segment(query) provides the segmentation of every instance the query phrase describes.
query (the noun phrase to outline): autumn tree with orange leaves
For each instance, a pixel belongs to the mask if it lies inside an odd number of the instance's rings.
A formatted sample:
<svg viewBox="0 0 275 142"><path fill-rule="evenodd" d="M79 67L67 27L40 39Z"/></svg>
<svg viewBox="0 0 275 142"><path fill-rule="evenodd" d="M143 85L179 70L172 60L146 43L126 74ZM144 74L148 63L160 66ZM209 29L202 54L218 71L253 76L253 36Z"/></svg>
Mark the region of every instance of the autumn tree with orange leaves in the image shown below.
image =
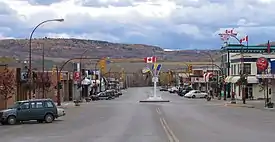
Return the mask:
<svg viewBox="0 0 275 142"><path fill-rule="evenodd" d="M7 106L7 102L11 97L12 99L13 94L15 93L14 88L15 90L15 78L14 71L9 69L6 67L2 69L0 69L0 98L2 101L3 99L5 103L5 107Z"/></svg>

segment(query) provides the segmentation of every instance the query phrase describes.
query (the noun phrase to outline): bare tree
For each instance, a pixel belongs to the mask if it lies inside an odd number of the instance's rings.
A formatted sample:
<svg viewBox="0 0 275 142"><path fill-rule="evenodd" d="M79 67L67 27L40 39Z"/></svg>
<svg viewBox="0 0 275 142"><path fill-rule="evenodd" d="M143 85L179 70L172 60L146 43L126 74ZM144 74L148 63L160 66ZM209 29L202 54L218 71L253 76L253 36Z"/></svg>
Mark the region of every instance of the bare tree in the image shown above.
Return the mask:
<svg viewBox="0 0 275 142"><path fill-rule="evenodd" d="M49 92L52 85L52 81L51 80L48 72L39 72L39 74L38 72L34 81L35 85L36 86L34 87L40 91L42 91L43 95L42 97L45 98L45 96L46 98L45 93Z"/></svg>
<svg viewBox="0 0 275 142"><path fill-rule="evenodd" d="M0 99L3 100L4 100L5 105L5 109L7 106L7 102L11 97L12 99L13 94L15 93L14 88L15 90L15 78L14 71L9 69L6 66L4 69L0 70Z"/></svg>

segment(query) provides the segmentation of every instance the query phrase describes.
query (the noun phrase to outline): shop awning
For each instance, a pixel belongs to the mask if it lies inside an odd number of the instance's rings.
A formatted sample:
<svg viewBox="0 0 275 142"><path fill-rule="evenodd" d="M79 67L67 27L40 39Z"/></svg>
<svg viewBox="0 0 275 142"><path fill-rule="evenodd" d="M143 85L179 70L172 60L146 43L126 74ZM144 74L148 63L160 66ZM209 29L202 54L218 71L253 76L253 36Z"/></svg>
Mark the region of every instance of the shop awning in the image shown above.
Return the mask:
<svg viewBox="0 0 275 142"><path fill-rule="evenodd" d="M231 79L231 83L236 83L240 78L240 76L235 76Z"/></svg>
<svg viewBox="0 0 275 142"><path fill-rule="evenodd" d="M227 83L230 83L232 79L234 76L227 76L224 81Z"/></svg>

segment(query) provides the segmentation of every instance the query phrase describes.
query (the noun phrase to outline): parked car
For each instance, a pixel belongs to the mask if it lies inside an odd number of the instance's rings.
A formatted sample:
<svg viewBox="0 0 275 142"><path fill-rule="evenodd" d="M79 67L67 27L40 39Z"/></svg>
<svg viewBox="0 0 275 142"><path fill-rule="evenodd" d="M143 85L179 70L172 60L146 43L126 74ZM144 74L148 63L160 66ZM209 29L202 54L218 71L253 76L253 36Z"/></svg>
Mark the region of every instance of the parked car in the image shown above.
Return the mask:
<svg viewBox="0 0 275 142"><path fill-rule="evenodd" d="M177 92L179 96L183 96L182 97L186 94L192 90L194 90L190 87L186 88L185 88L182 90Z"/></svg>
<svg viewBox="0 0 275 142"><path fill-rule="evenodd" d="M65 115L65 111L61 108L57 108L54 102L50 99L31 99L33 100L28 100L20 101L16 102L13 106L7 109L0 111L0 120L1 124L8 124L12 125L17 123L18 122L34 120L36 120L41 123L45 121L47 123L51 123L57 118Z"/></svg>
<svg viewBox="0 0 275 142"><path fill-rule="evenodd" d="M116 98L114 96L114 92L111 90L107 90L103 92L100 92L98 95L99 100L108 100Z"/></svg>
<svg viewBox="0 0 275 142"><path fill-rule="evenodd" d="M168 87L166 86L161 86L159 90L162 91L168 91Z"/></svg>
<svg viewBox="0 0 275 142"><path fill-rule="evenodd" d="M189 92L184 95L184 97L191 98L205 98L209 95L206 93L202 92L199 90L193 90Z"/></svg>
<svg viewBox="0 0 275 142"><path fill-rule="evenodd" d="M59 108L59 106L57 109L58 117L65 116L66 114L64 109L63 108Z"/></svg>
<svg viewBox="0 0 275 142"><path fill-rule="evenodd" d="M176 93L178 91L178 87L173 87L168 89L169 93Z"/></svg>

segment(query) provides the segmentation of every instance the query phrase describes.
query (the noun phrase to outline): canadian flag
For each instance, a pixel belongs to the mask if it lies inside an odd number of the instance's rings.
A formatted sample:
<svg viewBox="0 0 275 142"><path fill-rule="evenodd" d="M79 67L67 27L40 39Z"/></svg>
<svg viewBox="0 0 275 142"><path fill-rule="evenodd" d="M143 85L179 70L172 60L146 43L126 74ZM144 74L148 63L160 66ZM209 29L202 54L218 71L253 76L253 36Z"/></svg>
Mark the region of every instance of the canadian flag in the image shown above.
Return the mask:
<svg viewBox="0 0 275 142"><path fill-rule="evenodd" d="M156 61L156 57L154 56L150 57L148 57L144 58L145 63L155 63Z"/></svg>
<svg viewBox="0 0 275 142"><path fill-rule="evenodd" d="M231 30L225 30L225 33L228 34L233 34L233 29Z"/></svg>
<svg viewBox="0 0 275 142"><path fill-rule="evenodd" d="M243 37L245 38L240 39L240 43L244 42L248 42L248 36Z"/></svg>

